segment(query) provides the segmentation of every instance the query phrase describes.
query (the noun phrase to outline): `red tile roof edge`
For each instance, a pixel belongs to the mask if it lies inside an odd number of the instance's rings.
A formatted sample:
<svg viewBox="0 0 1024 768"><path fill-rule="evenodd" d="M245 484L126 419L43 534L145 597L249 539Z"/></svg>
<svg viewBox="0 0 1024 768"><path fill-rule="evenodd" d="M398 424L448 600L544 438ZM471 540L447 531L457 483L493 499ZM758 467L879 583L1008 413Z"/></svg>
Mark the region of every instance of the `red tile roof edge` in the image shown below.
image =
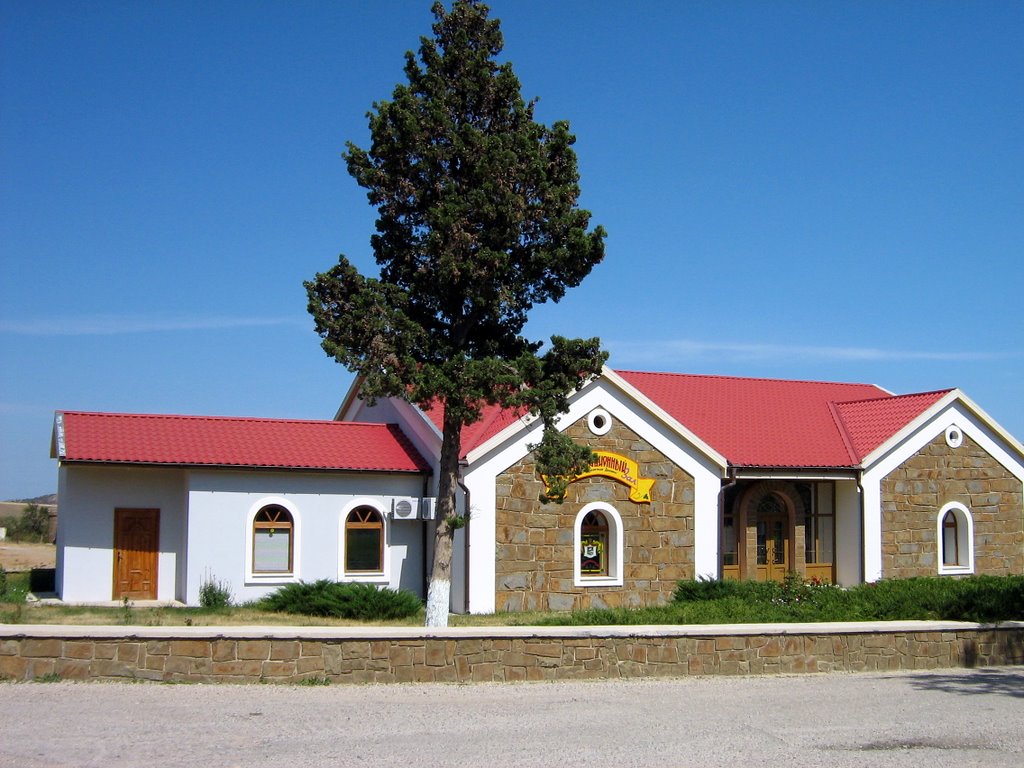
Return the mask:
<svg viewBox="0 0 1024 768"><path fill-rule="evenodd" d="M340 422L332 420L262 418L258 417L212 416L167 414L102 412L74 410L56 410L55 421L59 420L64 434L60 442L65 446L65 451L54 450L54 456L63 463L177 467L271 469L299 469L318 472L332 472L355 471L362 472L429 473L433 470L398 425L392 423L356 422ZM75 417L126 420L176 421L193 423L202 422L284 426L289 425L306 426L345 431L354 428L385 432L409 463L405 466L383 466L360 460L353 461L348 465L329 466L310 462L285 461L273 463L256 461L184 460L149 458L67 457L66 448L66 416Z"/></svg>

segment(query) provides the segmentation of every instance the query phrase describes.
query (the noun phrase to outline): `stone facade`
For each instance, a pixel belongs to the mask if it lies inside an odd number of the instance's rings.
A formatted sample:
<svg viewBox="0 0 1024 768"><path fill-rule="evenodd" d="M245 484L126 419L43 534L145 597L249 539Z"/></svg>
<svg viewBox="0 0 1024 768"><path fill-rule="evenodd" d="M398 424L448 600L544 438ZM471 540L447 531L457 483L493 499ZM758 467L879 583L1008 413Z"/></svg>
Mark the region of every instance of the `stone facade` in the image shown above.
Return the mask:
<svg viewBox="0 0 1024 768"><path fill-rule="evenodd" d="M951 448L942 433L882 480L882 574L884 578L927 576L937 575L939 558L936 521L939 510L948 502L959 502L971 510L974 526L975 573L995 575L1019 574L1024 572L1024 490L1020 481L976 443L965 436L959 448Z"/></svg>
<svg viewBox="0 0 1024 768"><path fill-rule="evenodd" d="M596 451L610 451L638 462L640 477L655 478L651 503L630 502L628 486L606 477L588 477L570 484L564 504L540 504L543 482L537 474L532 453L496 478L496 607L498 611L554 610L662 604L669 600L678 580L694 577L694 479L617 421L604 436L593 435L583 418L566 431L572 438ZM578 587L574 585L574 524L578 512L589 502L603 501L614 507L623 520L622 587Z"/></svg>
<svg viewBox="0 0 1024 768"><path fill-rule="evenodd" d="M924 669L1024 664L1024 625L1018 622L996 628L962 624L923 626L860 630L854 624L840 630L804 625L775 634L767 626L750 633L729 633L628 627L618 632L564 629L545 633L497 629L485 636L450 631L447 635L404 637L298 637L279 630L274 636L223 636L220 629L177 636L160 629L128 630L121 636L90 636L88 631L107 628L53 628L52 635L39 628L20 635L13 626L0 635L0 679L128 680L255 683L262 682L295 683L305 680L339 683L468 682L598 679L724 674L753 674Z"/></svg>

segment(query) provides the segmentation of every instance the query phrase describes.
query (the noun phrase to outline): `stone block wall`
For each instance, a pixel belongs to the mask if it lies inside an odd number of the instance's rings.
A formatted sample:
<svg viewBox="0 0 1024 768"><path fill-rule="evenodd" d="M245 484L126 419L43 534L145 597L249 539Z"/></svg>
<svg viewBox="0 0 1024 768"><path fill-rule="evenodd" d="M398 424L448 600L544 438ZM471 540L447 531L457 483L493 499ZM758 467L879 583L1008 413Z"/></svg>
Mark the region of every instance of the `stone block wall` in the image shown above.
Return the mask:
<svg viewBox="0 0 1024 768"><path fill-rule="evenodd" d="M176 636L156 627L143 631L125 630L123 637L89 635L90 628L34 628L32 633L16 634L16 628L6 628L0 638L0 679L144 680L170 682L296 683L309 679L333 683L490 682L815 672L904 670L1024 664L1024 625L1015 623L996 628L973 625L862 630L811 629L809 625L779 633L766 628L734 633L709 630L630 627L612 631L587 628L530 632L529 628L494 629L491 635L461 632L417 637L289 636L283 627L272 636L223 636L215 629Z"/></svg>
<svg viewBox="0 0 1024 768"><path fill-rule="evenodd" d="M939 557L936 522L939 510L948 502L959 502L971 510L974 526L975 573L997 575L1024 573L1024 489L1022 483L980 446L965 435L960 448L951 448L941 434L882 480L882 574L884 578L926 576L937 575Z"/></svg>
<svg viewBox="0 0 1024 768"><path fill-rule="evenodd" d="M655 478L651 503L631 502L628 486L606 477L585 478L570 484L564 504L541 504L539 497L544 487L531 454L496 478L496 608L500 611L556 610L661 604L669 600L678 580L694 577L694 479L617 421L604 436L594 436L583 418L566 430L577 442L589 445L591 449L617 453L638 462L640 477ZM623 521L623 587L575 587L574 582L574 523L577 514L588 502L605 501L617 510Z"/></svg>

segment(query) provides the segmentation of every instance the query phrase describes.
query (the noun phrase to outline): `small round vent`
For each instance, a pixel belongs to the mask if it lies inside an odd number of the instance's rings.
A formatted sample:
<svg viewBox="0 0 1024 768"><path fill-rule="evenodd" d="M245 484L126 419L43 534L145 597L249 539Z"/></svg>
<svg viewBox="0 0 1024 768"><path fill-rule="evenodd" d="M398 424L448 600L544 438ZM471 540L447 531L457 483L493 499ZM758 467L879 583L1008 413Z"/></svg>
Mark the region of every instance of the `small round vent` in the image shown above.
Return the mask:
<svg viewBox="0 0 1024 768"><path fill-rule="evenodd" d="M395 515L398 517L409 517L412 511L412 506L409 500L405 499L401 499L396 502L394 508Z"/></svg>

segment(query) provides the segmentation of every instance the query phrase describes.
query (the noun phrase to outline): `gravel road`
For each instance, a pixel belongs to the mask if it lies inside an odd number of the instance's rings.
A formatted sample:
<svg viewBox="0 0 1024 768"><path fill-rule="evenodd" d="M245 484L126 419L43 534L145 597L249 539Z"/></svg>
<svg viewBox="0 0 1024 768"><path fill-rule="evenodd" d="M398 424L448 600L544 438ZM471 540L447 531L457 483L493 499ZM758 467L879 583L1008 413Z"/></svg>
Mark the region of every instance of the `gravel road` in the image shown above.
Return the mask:
<svg viewBox="0 0 1024 768"><path fill-rule="evenodd" d="M892 674L851 674L570 683L358 686L178 685L110 683L0 683L0 767L36 768L55 766L246 766L491 766L503 768L522 766L730 766L742 765L803 766L1014 766L1024 765L1024 667Z"/></svg>

